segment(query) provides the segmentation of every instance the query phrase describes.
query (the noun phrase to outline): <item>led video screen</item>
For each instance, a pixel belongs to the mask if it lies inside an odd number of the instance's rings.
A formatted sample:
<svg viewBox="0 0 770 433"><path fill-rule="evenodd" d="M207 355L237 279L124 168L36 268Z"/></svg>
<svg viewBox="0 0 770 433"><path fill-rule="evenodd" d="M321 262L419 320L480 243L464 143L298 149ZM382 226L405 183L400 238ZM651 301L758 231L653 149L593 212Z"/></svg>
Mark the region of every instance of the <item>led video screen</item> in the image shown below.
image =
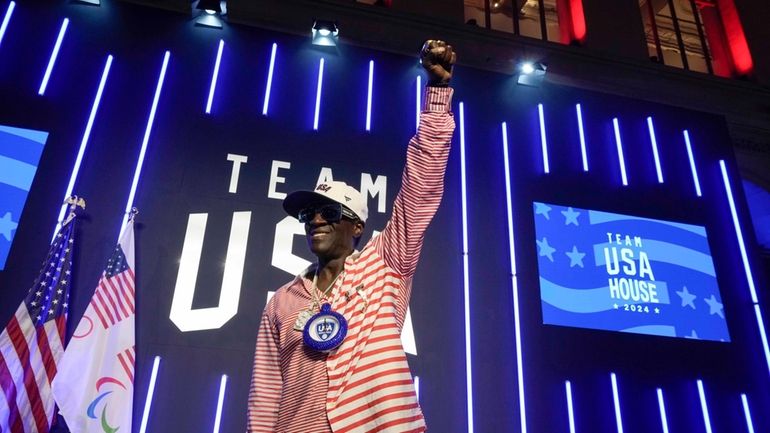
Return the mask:
<svg viewBox="0 0 770 433"><path fill-rule="evenodd" d="M729 342L730 338L705 227L694 225L538 202L533 202L543 324L673 337Z"/></svg>

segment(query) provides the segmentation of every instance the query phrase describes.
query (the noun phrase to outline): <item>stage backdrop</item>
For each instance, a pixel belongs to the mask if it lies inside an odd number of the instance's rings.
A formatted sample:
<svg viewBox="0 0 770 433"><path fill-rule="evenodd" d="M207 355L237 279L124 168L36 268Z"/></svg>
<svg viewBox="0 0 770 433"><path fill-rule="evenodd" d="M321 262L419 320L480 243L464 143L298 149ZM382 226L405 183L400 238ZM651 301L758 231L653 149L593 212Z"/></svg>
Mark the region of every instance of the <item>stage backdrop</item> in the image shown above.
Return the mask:
<svg viewBox="0 0 770 433"><path fill-rule="evenodd" d="M754 305L719 161L723 159L747 250L747 264L753 264L753 235L724 120L712 115L548 84L536 89L516 85L515 78L461 67L456 67L454 111L457 123L442 206L427 233L403 338L430 430L437 432L569 432L570 410L578 432L662 431L659 400L662 395L670 431L705 431L704 403L714 432L748 431L741 393L751 407L755 431L770 431L768 369L754 311L766 307L767 290L761 275L751 275L760 304ZM34 176L29 192L0 211L0 248L11 248L0 278L0 321L6 322L24 296L53 233L59 208L82 149L82 159L72 192L87 198L87 208L78 227L69 335L82 314L117 237L138 167L136 188L137 359L134 431L139 431L154 357L161 357L146 431L209 432L214 426L222 374L228 377L222 406L221 432L245 430L246 400L258 322L268 296L311 261L299 224L282 212L281 199L291 190L310 188L323 179L342 180L362 189L369 198L370 215L365 238L384 227L399 186L407 141L415 130L421 72L416 59L342 45L337 49L318 50L309 39L231 25L220 31L195 27L186 16L107 1L100 7L17 4L0 47L0 122L6 131L33 130L39 163L30 146L25 176ZM44 92L39 90L64 18L70 19ZM0 148L17 152L22 142Z"/></svg>

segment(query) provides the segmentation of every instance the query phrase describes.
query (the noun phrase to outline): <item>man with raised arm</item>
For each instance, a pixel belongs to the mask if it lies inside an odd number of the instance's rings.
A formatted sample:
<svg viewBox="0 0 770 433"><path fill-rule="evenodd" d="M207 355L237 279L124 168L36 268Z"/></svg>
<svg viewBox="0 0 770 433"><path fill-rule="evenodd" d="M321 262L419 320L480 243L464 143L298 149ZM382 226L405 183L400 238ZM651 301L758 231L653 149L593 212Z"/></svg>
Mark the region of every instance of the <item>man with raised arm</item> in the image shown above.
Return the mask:
<svg viewBox="0 0 770 433"><path fill-rule="evenodd" d="M400 338L410 297L412 282L426 229L439 206L444 188L444 176L455 124L450 108L453 89L448 87L456 57L451 47L442 41L430 40L423 45L419 58L429 77L417 134L409 142L401 189L395 199L392 216L381 234L372 238L360 251L356 251L368 214L366 198L355 189L341 182L321 183L312 191L299 191L289 194L283 202L284 210L304 223L308 246L318 261L276 292L265 308L258 333L248 405L248 432L253 433L307 433L424 432L426 427Z"/></svg>

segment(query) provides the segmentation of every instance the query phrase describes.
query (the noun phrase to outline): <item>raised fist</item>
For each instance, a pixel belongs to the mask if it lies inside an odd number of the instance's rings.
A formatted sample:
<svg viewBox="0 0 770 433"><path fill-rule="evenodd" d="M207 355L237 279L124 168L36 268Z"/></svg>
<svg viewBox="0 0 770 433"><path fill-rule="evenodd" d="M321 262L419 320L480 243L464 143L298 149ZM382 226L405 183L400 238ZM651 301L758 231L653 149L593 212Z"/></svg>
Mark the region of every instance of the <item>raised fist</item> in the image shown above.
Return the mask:
<svg viewBox="0 0 770 433"><path fill-rule="evenodd" d="M430 85L448 85L452 75L453 66L456 61L456 55L453 50L452 46L441 40L427 40L424 44L420 52L420 62L427 72Z"/></svg>

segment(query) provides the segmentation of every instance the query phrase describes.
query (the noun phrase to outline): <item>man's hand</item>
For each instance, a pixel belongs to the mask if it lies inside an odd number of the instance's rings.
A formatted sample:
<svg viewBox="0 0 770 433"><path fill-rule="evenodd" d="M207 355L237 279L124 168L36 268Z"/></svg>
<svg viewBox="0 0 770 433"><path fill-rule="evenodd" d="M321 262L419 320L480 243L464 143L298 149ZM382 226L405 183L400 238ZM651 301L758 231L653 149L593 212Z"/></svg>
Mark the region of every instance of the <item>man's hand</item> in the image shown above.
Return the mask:
<svg viewBox="0 0 770 433"><path fill-rule="evenodd" d="M427 72L429 80L429 85L437 86L444 86L448 85L452 75L453 66L456 61L456 55L453 51L453 47L440 40L427 40L422 47L420 54L420 62Z"/></svg>

